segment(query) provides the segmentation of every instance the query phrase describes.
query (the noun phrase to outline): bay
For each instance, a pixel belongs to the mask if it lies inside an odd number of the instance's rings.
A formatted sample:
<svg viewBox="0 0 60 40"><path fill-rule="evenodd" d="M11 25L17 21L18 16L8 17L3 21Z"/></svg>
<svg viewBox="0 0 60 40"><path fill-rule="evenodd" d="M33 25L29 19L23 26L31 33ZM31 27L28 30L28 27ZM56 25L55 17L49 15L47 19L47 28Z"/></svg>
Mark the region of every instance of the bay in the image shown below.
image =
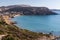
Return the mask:
<svg viewBox="0 0 60 40"><path fill-rule="evenodd" d="M42 32L47 33L51 32L55 35L60 35L60 15L45 15L41 16L43 15L37 16L39 15L30 15L32 16L27 15L29 16L25 15L23 16L18 16L12 19L12 20L17 22L16 26L17 25L19 27L23 29L25 29L35 32Z"/></svg>

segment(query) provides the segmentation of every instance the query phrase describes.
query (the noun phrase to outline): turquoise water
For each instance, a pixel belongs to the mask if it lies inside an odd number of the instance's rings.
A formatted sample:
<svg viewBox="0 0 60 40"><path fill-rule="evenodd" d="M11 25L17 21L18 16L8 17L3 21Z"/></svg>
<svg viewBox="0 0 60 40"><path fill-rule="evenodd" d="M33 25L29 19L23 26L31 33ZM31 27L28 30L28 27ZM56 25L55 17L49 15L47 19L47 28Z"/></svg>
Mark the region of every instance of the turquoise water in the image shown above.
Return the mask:
<svg viewBox="0 0 60 40"><path fill-rule="evenodd" d="M54 34L60 35L60 15L50 15L40 16L42 15L38 16L34 15L36 16L31 15L33 16L19 16L12 19L13 20L17 22L17 26L19 26L21 28L25 29L36 32L46 32L44 33L52 32L52 30Z"/></svg>

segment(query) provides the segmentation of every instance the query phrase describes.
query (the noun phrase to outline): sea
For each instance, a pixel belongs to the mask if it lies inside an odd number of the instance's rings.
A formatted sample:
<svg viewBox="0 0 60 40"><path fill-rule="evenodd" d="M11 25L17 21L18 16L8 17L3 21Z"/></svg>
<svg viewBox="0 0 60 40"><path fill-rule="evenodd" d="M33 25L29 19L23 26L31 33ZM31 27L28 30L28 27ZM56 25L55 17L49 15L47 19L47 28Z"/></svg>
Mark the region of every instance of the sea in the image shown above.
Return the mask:
<svg viewBox="0 0 60 40"><path fill-rule="evenodd" d="M28 15L18 16L14 18L12 18L12 21L16 21L17 23L18 24L14 24L16 25L20 28L29 30L34 32L38 32L49 33L53 33L51 34L60 36L60 15L60 11L52 11L58 13L59 15Z"/></svg>

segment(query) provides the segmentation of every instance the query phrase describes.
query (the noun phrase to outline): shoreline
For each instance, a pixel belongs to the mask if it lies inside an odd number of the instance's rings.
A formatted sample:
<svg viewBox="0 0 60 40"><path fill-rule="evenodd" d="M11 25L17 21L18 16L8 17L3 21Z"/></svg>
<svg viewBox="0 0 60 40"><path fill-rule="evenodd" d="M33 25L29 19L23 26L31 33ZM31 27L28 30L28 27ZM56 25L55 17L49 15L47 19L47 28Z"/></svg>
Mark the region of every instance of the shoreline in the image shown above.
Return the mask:
<svg viewBox="0 0 60 40"><path fill-rule="evenodd" d="M57 35L57 34L60 34L54 31L51 31L49 32L49 31L40 32L46 34L52 33L54 36L60 36L60 35ZM33 31L33 32L36 32L39 33L39 32L36 31ZM14 17L14 18L19 16L19 15ZM24 29L24 28L21 28ZM16 23L16 24L18 24ZM21 16L21 15L20 16ZM24 15L25 16L25 15ZM31 30L30 31L31 31ZM58 32L59 32L59 31Z"/></svg>
<svg viewBox="0 0 60 40"><path fill-rule="evenodd" d="M10 25L12 25L10 24L14 22L12 20L11 22L11 17L10 17L7 15L4 16L3 14L3 18L6 23ZM51 35L52 39L55 39L60 37L60 36ZM14 16L14 18L18 16L20 16L18 15L16 16ZM44 33L42 32L40 33L46 34L48 33ZM16 23L12 24L13 25ZM16 25L15 24L15 26L16 26Z"/></svg>
<svg viewBox="0 0 60 40"><path fill-rule="evenodd" d="M47 32L43 32L44 34L47 33L46 34L51 33L55 31L49 31L51 32L45 31ZM18 16L14 16L14 18L20 16L22 15L16 15ZM16 24L18 23L14 23ZM13 21L12 20L12 22L13 22ZM18 25L16 25L16 26L17 26ZM39 32L38 31L38 33L39 33ZM56 36L57 36L57 35L56 34Z"/></svg>

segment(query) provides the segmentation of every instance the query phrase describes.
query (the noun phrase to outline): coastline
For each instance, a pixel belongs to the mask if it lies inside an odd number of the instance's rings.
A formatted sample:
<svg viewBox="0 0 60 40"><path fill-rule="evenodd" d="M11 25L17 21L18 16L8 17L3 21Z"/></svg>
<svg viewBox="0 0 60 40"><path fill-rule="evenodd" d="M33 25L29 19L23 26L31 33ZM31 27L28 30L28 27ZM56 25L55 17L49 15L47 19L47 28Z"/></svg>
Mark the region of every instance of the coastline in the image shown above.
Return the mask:
<svg viewBox="0 0 60 40"><path fill-rule="evenodd" d="M6 23L10 25L13 24L11 25L13 25L16 23L12 24L14 22L12 20L11 22L11 17L10 17L7 15L3 15L3 18ZM60 37L60 36L50 35L50 39L55 39ZM17 15L13 16L14 17L21 16L19 15L15 16ZM44 32L43 34L45 34ZM44 36L43 38L45 38ZM38 39L40 39L39 37ZM15 26L16 26L17 25L15 25Z"/></svg>
<svg viewBox="0 0 60 40"><path fill-rule="evenodd" d="M37 26L25 26L25 22L27 23L26 20L24 20L25 18L23 18L23 21L20 21L20 23L24 23L22 24L23 25L19 24L19 20L21 20L21 19L19 19L18 15L16 18L12 18L14 22L14 20L18 22L18 24L17 25L18 27L21 27L22 29L27 29L34 32L38 32L38 33L41 32L45 34L49 34L49 33L52 33L53 35L55 35L55 36L60 36L59 31L54 31L54 30L49 31L49 30L45 30L45 29L43 29L44 31L38 30L38 28L40 29L40 27L38 25ZM22 15L22 18L24 16L25 17L26 15ZM37 29L32 27L38 27ZM16 18L18 18L18 20L15 20ZM27 17L30 17L29 15ZM31 15L34 16L34 15ZM25 22L22 22L25 21ZM33 25L35 25L33 24ZM28 27L30 27L28 28ZM29 18L30 19L30 18ZM32 22L33 23L33 22ZM24 25L23 24L24 24ZM29 25L29 24L28 24ZM45 26L46 27L46 26ZM32 28L32 29L31 28ZM31 30L30 29L31 29ZM36 30L36 31L35 31ZM38 31L37 30L38 30Z"/></svg>

